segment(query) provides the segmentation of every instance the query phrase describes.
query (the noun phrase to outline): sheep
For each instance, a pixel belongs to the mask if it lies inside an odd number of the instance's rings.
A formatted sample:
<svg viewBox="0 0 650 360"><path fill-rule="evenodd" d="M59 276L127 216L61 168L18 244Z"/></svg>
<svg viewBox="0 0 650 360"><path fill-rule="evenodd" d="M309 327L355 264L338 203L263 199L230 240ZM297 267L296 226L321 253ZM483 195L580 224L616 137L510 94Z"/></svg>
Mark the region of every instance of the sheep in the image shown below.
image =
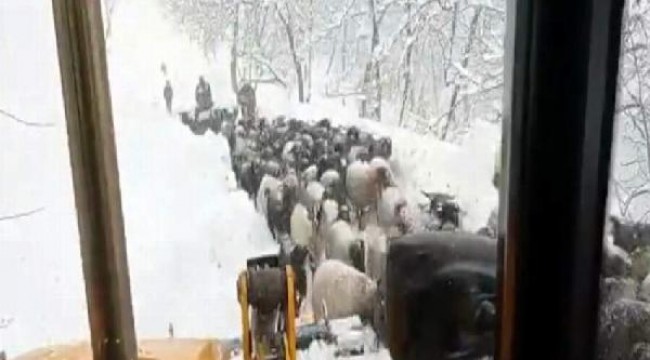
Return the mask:
<svg viewBox="0 0 650 360"><path fill-rule="evenodd" d="M608 277L621 277L630 276L632 269L632 259L628 253L620 247L615 244L609 235L604 238L603 249L603 262L602 266L603 276Z"/></svg>
<svg viewBox="0 0 650 360"><path fill-rule="evenodd" d="M397 228L402 236L408 227L409 227L406 214L407 202L403 194L399 188L394 186L390 186L383 190L381 198L378 199L377 204L377 224L388 233L390 233L392 229Z"/></svg>
<svg viewBox="0 0 650 360"><path fill-rule="evenodd" d="M325 198L321 203L319 208L317 214L318 225L320 229L326 229L338 219L339 215L339 205L337 201L329 198Z"/></svg>
<svg viewBox="0 0 650 360"><path fill-rule="evenodd" d="M625 223L612 216L610 218L612 233L614 240L614 244L631 254L637 247L650 246L650 225L639 223Z"/></svg>
<svg viewBox="0 0 650 360"><path fill-rule="evenodd" d="M312 244L312 239L314 236L314 229L310 215L305 206L299 203L293 207L290 219L290 231L291 237L295 242L296 244L310 248Z"/></svg>
<svg viewBox="0 0 650 360"><path fill-rule="evenodd" d="M276 178L265 174L260 182L259 189L257 195L256 202L256 206L259 212L266 216L268 215L268 209L267 209L269 197L272 197L275 202L282 202L282 182Z"/></svg>
<svg viewBox="0 0 650 360"><path fill-rule="evenodd" d="M307 295L308 287L310 287L309 282L310 262L308 249L304 246L295 244L288 235L284 234L279 239L280 246L279 263L282 267L290 264L295 274L296 282L296 287L299 297L299 304Z"/></svg>
<svg viewBox="0 0 650 360"><path fill-rule="evenodd" d="M302 174L302 181L306 184L317 180L317 177L318 169L316 165L310 165Z"/></svg>
<svg viewBox="0 0 650 360"><path fill-rule="evenodd" d="M326 249L326 255L327 259L334 259L339 260L360 270L363 270L363 263L361 254L363 254L363 243L361 239L358 239L349 223L343 220L336 220L326 231L325 239Z"/></svg>
<svg viewBox="0 0 650 360"><path fill-rule="evenodd" d="M391 169L390 163L386 159L379 157L374 157L370 162L370 166L375 175L376 182L380 189L391 186L396 186L395 179Z"/></svg>
<svg viewBox="0 0 650 360"><path fill-rule="evenodd" d="M372 323L378 307L378 297L377 284L365 274L354 268L338 260L326 260L317 268L313 278L312 289L312 305L315 320L345 318L357 315L366 323Z"/></svg>
<svg viewBox="0 0 650 360"><path fill-rule="evenodd" d="M346 187L347 193L353 205L360 208L371 205L376 199L375 187L373 181L372 171L368 163L359 161L355 161L348 166L346 178Z"/></svg>
<svg viewBox="0 0 650 360"><path fill-rule="evenodd" d="M388 137L382 137L370 146L370 152L372 156L379 157L386 159L390 159L392 152L392 140Z"/></svg>
<svg viewBox="0 0 650 360"><path fill-rule="evenodd" d="M384 279L384 277L386 266L386 260L388 245L388 240L384 231L377 226L370 225L366 227L363 233L363 241L365 246L364 261L364 272L372 279L376 281L380 281Z"/></svg>
<svg viewBox="0 0 650 360"><path fill-rule="evenodd" d="M246 191L250 199L253 199L258 192L261 180L262 171L260 162L256 159L249 161L245 162L241 167L239 176L242 189Z"/></svg>
<svg viewBox="0 0 650 360"><path fill-rule="evenodd" d="M329 170L324 171L320 178L320 183L326 188L334 186L337 186L341 181L341 177L337 170L331 169L327 169Z"/></svg>
<svg viewBox="0 0 650 360"><path fill-rule="evenodd" d="M381 195L382 191L387 187L395 185L388 164L385 160L376 158L369 163L360 161L356 161L348 166L345 182L347 194L352 204L355 208L357 216L357 220L361 229L365 226L365 222L363 218L364 211L369 207L374 206Z"/></svg>
<svg viewBox="0 0 650 360"><path fill-rule="evenodd" d="M268 226L274 239L277 239L279 234L290 232L290 214L296 201L293 193L287 190L282 182L275 178L265 175L262 179L258 193L257 202L257 209L266 216Z"/></svg>
<svg viewBox="0 0 650 360"><path fill-rule="evenodd" d="M348 162L351 163L355 161L368 161L370 160L370 156L369 149L364 146L356 145L351 147L347 157Z"/></svg>
<svg viewBox="0 0 650 360"><path fill-rule="evenodd" d="M325 190L323 186L319 182L313 181L307 184L305 188L301 190L300 202L305 206L312 215L315 213L321 201L322 201Z"/></svg>

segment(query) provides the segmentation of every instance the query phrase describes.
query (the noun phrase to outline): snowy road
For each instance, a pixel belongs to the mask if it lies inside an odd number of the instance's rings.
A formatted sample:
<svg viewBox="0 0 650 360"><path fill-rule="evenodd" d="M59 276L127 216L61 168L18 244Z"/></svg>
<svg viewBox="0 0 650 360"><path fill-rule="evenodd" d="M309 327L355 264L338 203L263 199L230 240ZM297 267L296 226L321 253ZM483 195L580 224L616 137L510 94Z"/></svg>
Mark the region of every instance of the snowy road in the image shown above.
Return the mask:
<svg viewBox="0 0 650 360"><path fill-rule="evenodd" d="M276 250L264 223L242 191L235 190L226 143L220 136L195 137L174 117L168 117L159 101L160 61L168 61L177 78L194 81L204 58L181 38L165 32L164 23L152 6L144 2L132 2L117 11L109 57L113 105L136 329L139 337L166 336L169 322L174 324L176 337L206 337L236 336L239 331L239 312L237 307L235 281L248 256ZM24 219L0 222L0 319L10 319L11 323L6 329L0 329L0 346L10 357L37 346L88 338L88 329L71 180L70 176L51 11L49 1L3 2L0 6L0 26L13 31L0 31L0 58L4 59L0 72L0 107L14 111L29 119L47 119L56 125L50 128L33 128L0 119L1 166L0 187L0 215L43 207L43 211ZM165 38L133 37L133 30L145 23L154 31L146 34ZM177 54L185 67L173 66L179 63L165 58L161 54ZM22 33L21 41L1 34ZM45 49L46 57L35 57L37 48ZM38 99L43 107L28 107L29 102ZM17 21L28 14L34 22ZM39 85L24 89L24 83Z"/></svg>

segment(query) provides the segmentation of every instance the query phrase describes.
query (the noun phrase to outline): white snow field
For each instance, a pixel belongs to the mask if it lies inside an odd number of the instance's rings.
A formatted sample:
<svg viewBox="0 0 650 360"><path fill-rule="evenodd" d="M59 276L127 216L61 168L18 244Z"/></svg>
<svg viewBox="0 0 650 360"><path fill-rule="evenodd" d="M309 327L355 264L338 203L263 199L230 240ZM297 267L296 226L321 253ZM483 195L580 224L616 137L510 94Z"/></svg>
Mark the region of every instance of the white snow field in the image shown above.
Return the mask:
<svg viewBox="0 0 650 360"><path fill-rule="evenodd" d="M239 312L236 300L235 278L249 256L276 251L264 221L242 191L236 190L225 140L209 132L204 136L195 136L173 116L167 116L162 99L163 76L159 65L166 62L175 93L176 109L191 105L197 76L203 73L210 82L216 104L231 105L234 100L229 81L227 51L218 53L215 60L207 60L202 52L160 15L154 0L120 1L113 16L112 32L108 44L108 58L135 322L138 337L167 337L168 323L173 323L177 337L233 337L239 334ZM0 108L28 121L53 124L48 127L26 126L0 114L0 350L5 350L10 358L38 346L87 339L89 335L73 195L50 0L0 0ZM446 191L456 194L467 213L464 222L469 231L483 226L498 197L490 182L499 130L495 125L479 123L460 145L445 144L431 137L357 118L355 109L342 107L339 103L315 96L311 105L297 105L288 93L267 85L258 91L261 112L270 116L282 113L313 121L326 116L339 123L354 124L379 134L392 136L397 169L401 184L414 202L419 200L419 190ZM316 344L302 357L311 359L332 358L331 350ZM3 216L38 210L33 215L4 220ZM364 358L388 358L386 350Z"/></svg>

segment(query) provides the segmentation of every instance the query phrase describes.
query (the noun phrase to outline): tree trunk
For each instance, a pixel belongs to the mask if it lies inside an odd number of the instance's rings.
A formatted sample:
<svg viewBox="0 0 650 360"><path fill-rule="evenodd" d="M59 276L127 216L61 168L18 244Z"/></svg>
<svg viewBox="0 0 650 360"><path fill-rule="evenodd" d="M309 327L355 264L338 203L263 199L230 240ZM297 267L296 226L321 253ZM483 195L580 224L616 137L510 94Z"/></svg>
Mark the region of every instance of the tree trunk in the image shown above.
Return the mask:
<svg viewBox="0 0 650 360"><path fill-rule="evenodd" d="M309 3L310 8L309 9L309 17L310 15L309 22L309 46L308 63L307 67L308 71L307 73L308 83L308 87L307 102L310 102L312 91L313 83L312 85L313 59L314 56L313 39L314 17L313 0L310 0Z"/></svg>
<svg viewBox="0 0 650 360"><path fill-rule="evenodd" d="M399 126L402 127L404 120L404 114L411 89L411 74L412 70L411 65L411 60L413 48L415 41L413 38L412 15L412 5L411 0L407 0L406 6L407 20L408 22L406 31L407 35L407 41L406 50L403 68L404 88L403 87L402 101L399 119Z"/></svg>
<svg viewBox="0 0 650 360"><path fill-rule="evenodd" d="M469 61L469 56L475 35L477 24L482 8L478 7L475 11L470 24L468 39L464 49L461 61L461 65L463 68L467 68ZM447 120L440 138L444 141L449 134L449 129L451 125L455 120L455 113L458 106L458 94L460 90L460 84L456 81L454 85L448 114L447 115Z"/></svg>
<svg viewBox="0 0 650 360"><path fill-rule="evenodd" d="M444 77L445 85L449 85L449 78L448 74L451 63L453 59L453 52L456 34L458 14L458 6L459 8L458 1L454 3L452 19L451 30L451 34L449 44L449 53L448 58L446 61L444 72Z"/></svg>
<svg viewBox="0 0 650 360"><path fill-rule="evenodd" d="M364 79L364 85L366 93L371 96L370 97L371 106L370 104L374 120L381 121L381 103L382 99L381 84L381 74L378 59L378 55L376 52L379 45L379 36L377 19L375 5L375 0L368 0L370 19L372 28L371 47L371 58L366 68L366 75Z"/></svg>
<svg viewBox="0 0 650 360"><path fill-rule="evenodd" d="M231 58L230 67L231 85L233 91L236 95L239 89L238 85L237 72L237 47L238 43L239 21L239 4L235 4L235 12L233 28L233 41L231 49Z"/></svg>
<svg viewBox="0 0 650 360"><path fill-rule="evenodd" d="M296 73L298 85L298 94L299 102L302 103L304 102L304 83L302 67L296 51L295 40L293 30L291 26L291 15L288 6L286 6L287 14L286 19L282 14L280 10L277 11L280 18L284 25L290 50L292 57L293 62Z"/></svg>

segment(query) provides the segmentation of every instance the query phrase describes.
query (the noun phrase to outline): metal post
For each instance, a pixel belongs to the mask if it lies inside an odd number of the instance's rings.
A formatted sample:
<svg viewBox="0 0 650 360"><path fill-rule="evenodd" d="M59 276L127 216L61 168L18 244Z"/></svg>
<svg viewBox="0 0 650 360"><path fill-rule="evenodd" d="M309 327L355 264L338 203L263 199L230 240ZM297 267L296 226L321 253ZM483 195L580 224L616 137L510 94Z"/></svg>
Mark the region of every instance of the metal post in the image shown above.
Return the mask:
<svg viewBox="0 0 650 360"><path fill-rule="evenodd" d="M594 359L596 343L600 269L613 130L613 123L622 18L623 0L584 0L562 1L510 0L509 7L508 28L512 33L506 70L506 95L507 123L504 173L509 177L504 183L507 218L502 217L505 233L501 311L499 360L526 359Z"/></svg>
<svg viewBox="0 0 650 360"><path fill-rule="evenodd" d="M126 249L112 117L110 94L107 71L100 0L52 0L67 125L67 129L79 230L93 353L95 360L133 360L137 358L137 349L132 309Z"/></svg>

